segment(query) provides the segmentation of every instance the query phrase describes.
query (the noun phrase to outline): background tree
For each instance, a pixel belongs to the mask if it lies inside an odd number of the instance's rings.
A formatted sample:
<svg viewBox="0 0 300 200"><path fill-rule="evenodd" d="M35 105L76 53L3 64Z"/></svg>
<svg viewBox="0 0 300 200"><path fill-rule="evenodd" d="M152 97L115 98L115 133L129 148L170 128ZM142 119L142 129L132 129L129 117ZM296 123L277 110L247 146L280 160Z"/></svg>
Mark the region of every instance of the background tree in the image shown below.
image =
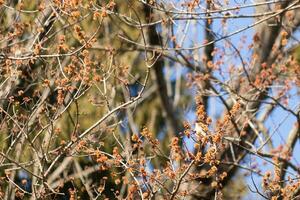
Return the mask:
<svg viewBox="0 0 300 200"><path fill-rule="evenodd" d="M300 190L299 169L296 151L299 147L296 142L299 135L299 35L298 30L300 23L299 0L259 1L227 1L221 2L213 0L199 1L148 1L140 0L112 1L58 0L36 1L0 1L1 19L0 38L0 141L0 199L215 199L239 199L244 196L255 195L265 199L298 199Z"/></svg>

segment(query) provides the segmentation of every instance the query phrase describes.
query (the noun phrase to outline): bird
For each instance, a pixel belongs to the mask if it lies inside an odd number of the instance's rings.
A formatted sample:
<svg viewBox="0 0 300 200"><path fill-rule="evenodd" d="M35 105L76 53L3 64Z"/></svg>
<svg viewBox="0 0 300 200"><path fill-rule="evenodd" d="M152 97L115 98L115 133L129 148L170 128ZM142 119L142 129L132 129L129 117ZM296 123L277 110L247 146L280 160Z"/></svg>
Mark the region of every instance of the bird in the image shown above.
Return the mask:
<svg viewBox="0 0 300 200"><path fill-rule="evenodd" d="M201 134L203 136L207 136L207 133L204 131L202 126L205 126L204 124L202 125L201 122L196 122L195 125L195 131L197 134Z"/></svg>

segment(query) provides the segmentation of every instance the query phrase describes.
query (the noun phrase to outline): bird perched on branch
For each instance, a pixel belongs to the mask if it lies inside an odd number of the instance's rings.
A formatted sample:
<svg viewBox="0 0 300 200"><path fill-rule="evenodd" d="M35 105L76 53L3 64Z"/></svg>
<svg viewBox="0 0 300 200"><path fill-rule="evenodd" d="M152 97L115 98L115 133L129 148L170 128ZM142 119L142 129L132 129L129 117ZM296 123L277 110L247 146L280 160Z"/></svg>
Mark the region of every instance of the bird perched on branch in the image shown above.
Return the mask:
<svg viewBox="0 0 300 200"><path fill-rule="evenodd" d="M205 127L208 126L200 122L196 122L195 125L195 130L197 134L201 134L203 136L207 136L207 133L204 131L208 128Z"/></svg>

